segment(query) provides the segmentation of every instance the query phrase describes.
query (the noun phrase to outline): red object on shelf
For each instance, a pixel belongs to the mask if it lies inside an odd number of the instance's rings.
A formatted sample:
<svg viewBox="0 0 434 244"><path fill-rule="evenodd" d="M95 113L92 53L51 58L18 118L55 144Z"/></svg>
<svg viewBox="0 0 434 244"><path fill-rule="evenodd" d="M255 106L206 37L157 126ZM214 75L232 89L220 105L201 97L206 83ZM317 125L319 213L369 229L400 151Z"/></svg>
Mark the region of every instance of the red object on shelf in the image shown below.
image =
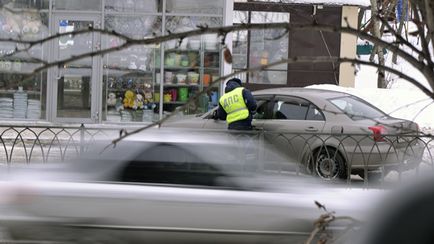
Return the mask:
<svg viewBox="0 0 434 244"><path fill-rule="evenodd" d="M211 75L209 74L204 74L203 79L203 85L205 86L209 86L211 79Z"/></svg>

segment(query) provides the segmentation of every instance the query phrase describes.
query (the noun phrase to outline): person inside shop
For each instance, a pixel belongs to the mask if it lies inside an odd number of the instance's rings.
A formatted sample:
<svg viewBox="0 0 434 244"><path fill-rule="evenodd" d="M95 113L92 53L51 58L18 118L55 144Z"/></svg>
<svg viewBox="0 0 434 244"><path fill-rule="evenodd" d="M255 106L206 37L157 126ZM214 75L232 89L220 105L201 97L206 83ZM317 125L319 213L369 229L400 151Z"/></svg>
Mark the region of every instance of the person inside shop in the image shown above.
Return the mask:
<svg viewBox="0 0 434 244"><path fill-rule="evenodd" d="M226 120L228 125L228 129L233 130L252 130L252 117L256 110L257 106L256 102L253 96L249 90L243 87L240 79L236 78L233 78L227 81L225 89L225 93L219 100L219 106L217 110L213 113L213 119Z"/></svg>

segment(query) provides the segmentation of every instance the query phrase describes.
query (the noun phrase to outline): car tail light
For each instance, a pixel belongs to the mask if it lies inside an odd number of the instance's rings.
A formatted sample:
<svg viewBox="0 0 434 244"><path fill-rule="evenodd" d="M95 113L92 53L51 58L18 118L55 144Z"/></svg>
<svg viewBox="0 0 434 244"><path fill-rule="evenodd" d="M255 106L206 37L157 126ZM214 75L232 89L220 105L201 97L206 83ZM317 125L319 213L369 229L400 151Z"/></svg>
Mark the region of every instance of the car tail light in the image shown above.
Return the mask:
<svg viewBox="0 0 434 244"><path fill-rule="evenodd" d="M385 141L384 136L383 138L384 133L385 135L386 129L384 126L378 125L380 126L372 126L367 128L373 132L373 140L376 142L381 142Z"/></svg>

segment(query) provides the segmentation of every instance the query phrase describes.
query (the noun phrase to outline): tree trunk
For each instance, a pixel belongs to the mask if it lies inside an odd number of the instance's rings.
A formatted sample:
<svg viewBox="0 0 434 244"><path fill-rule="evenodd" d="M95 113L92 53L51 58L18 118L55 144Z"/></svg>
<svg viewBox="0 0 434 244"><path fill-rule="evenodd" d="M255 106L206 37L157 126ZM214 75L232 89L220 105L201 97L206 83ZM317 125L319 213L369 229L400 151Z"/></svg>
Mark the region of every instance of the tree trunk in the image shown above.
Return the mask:
<svg viewBox="0 0 434 244"><path fill-rule="evenodd" d="M378 19L378 13L377 0L370 0L371 2L372 21L374 21L373 33L375 37L381 39L380 26ZM387 84L385 84L385 73L383 69L379 68L378 71L377 87L380 88L386 88ZM374 47L374 52L377 51L378 57L378 61L380 65L384 65L385 63L384 57L383 48L380 48ZM373 57L372 60L370 57L370 61L373 61Z"/></svg>
<svg viewBox="0 0 434 244"><path fill-rule="evenodd" d="M434 2L431 0L424 0L425 5L426 17L426 24L428 31L427 35L430 36L430 40L432 40L431 44L433 49L434 49L434 15L433 17L434 11ZM419 6L422 7L424 6Z"/></svg>
<svg viewBox="0 0 434 244"><path fill-rule="evenodd" d="M404 25L404 19L401 15L401 17L399 21L399 27L398 25L397 35L401 35L402 33L402 32ZM392 60L393 63L396 64L397 64L397 53L393 53ZM408 5L406 4L402 12L406 14L407 16L408 9Z"/></svg>

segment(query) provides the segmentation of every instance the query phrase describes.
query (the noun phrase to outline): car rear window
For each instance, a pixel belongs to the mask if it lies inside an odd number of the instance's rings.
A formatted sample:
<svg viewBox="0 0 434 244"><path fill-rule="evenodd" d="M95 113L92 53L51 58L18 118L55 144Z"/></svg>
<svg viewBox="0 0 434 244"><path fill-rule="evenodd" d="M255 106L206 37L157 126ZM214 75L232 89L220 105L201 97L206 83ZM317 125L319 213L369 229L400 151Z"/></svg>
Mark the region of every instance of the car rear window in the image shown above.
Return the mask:
<svg viewBox="0 0 434 244"><path fill-rule="evenodd" d="M382 117L387 116L386 114L377 108L363 100L359 98L352 96L344 96L346 97L341 97L330 99L328 100L349 117L354 120L373 119Z"/></svg>

